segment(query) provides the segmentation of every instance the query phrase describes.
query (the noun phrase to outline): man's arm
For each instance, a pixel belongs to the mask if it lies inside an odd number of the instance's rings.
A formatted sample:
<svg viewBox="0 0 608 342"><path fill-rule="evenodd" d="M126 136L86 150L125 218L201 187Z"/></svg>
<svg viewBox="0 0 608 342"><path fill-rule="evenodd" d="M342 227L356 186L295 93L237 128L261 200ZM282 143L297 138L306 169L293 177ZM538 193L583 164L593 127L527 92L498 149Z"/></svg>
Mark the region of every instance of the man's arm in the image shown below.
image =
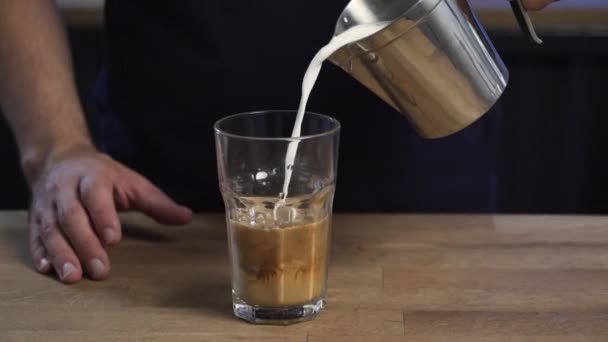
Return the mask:
<svg viewBox="0 0 608 342"><path fill-rule="evenodd" d="M91 141L76 90L65 32L52 0L0 0L0 105L16 138L21 157L21 163L32 192L32 201L29 218L30 252L36 268L44 274L54 269L62 281L68 283L79 281L85 270L93 279L103 279L109 274L110 264L104 246L118 242L122 235L116 209L134 209L142 211L161 222L178 224L187 222L191 216L191 211L177 205L146 179L97 151Z"/></svg>
<svg viewBox="0 0 608 342"><path fill-rule="evenodd" d="M76 91L71 65L71 60L62 24L52 0L0 0L0 102L4 113L15 135L21 156L21 162L27 178L31 181L41 172L46 159L74 146L92 147L79 100Z"/></svg>

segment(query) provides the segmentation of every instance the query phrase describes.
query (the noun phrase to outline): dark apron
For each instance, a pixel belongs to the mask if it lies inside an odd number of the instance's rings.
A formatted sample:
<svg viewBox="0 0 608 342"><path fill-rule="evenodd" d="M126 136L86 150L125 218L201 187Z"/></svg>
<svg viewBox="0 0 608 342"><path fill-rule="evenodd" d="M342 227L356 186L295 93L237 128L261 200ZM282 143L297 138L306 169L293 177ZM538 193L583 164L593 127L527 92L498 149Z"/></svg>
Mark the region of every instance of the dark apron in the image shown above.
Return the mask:
<svg viewBox="0 0 608 342"><path fill-rule="evenodd" d="M268 109L294 109L298 105L302 77L311 58L331 37L336 18L347 1L319 1L293 2L273 0L228 2L224 1L125 1L109 0L106 6L106 60L95 89L101 113L95 121L95 135L100 147L119 160L143 174L177 200L199 211L220 211L222 207L217 178L212 125L220 117L240 112ZM424 140L418 137L404 118L336 67L326 63L310 101L309 110L334 116L343 124L335 210L343 211L491 212L495 210L495 179L496 123L499 116L496 110L464 131L441 140Z"/></svg>

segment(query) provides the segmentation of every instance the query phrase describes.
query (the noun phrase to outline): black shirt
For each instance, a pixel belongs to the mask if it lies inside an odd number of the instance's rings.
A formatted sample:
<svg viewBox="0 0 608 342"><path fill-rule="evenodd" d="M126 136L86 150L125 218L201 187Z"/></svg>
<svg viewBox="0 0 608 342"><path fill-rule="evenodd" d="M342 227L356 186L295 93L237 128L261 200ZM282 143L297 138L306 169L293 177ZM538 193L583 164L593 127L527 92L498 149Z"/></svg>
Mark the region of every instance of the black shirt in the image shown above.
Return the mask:
<svg viewBox="0 0 608 342"><path fill-rule="evenodd" d="M299 101L302 77L312 57L332 37L336 20L348 1L327 0L315 1L243 0L236 2L217 0L183 0L177 1L109 0L106 4L106 62L97 89L97 94L102 112L96 123L99 144L118 159L142 173L180 202L199 210L222 210L218 187L212 125L220 117L241 112L269 109L295 109ZM446 139L424 140L416 135L406 119L331 63L326 63L307 109L336 117L342 123L341 152L336 200L336 210L357 211L489 211L494 209L494 113L464 131Z"/></svg>

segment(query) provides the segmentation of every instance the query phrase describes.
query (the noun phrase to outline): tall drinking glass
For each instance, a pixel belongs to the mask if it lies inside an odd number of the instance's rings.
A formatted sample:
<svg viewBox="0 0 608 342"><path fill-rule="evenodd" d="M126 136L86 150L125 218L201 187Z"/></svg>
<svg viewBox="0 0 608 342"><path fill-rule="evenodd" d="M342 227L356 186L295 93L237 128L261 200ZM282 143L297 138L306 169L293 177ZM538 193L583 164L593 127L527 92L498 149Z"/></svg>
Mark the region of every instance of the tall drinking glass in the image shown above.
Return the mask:
<svg viewBox="0 0 608 342"><path fill-rule="evenodd" d="M289 111L264 111L233 115L220 120L215 125L215 134L219 180L226 211L232 280L233 311L237 317L254 323L289 324L314 318L325 306L333 197L336 180L340 124L337 120L324 115L309 113L304 116L301 138L290 138L297 113ZM293 163L285 163L289 145L298 148ZM291 169L291 179L285 195L284 187L287 171Z"/></svg>

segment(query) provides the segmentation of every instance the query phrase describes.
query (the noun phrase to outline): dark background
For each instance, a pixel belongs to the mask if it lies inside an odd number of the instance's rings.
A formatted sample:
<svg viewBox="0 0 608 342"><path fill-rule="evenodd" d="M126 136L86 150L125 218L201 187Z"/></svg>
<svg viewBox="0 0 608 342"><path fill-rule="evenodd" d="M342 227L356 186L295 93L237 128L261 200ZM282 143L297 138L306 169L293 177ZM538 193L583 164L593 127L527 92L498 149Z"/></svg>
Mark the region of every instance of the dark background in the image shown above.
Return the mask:
<svg viewBox="0 0 608 342"><path fill-rule="evenodd" d="M509 87L495 108L501 119L499 141L496 154L498 188L496 193L499 212L536 213L608 213L608 200L604 198L608 188L608 164L606 151L608 146L608 117L606 113L608 98L606 83L608 79L608 37L597 36L543 35L545 43L542 47L535 46L518 34L490 32L495 45L510 70L511 78ZM98 28L70 28L69 35L73 49L77 81L86 111L90 116L96 112L91 96L91 87L97 73L102 45L102 33ZM18 158L11 134L4 123L0 121L0 209L27 208L29 195L18 166Z"/></svg>

